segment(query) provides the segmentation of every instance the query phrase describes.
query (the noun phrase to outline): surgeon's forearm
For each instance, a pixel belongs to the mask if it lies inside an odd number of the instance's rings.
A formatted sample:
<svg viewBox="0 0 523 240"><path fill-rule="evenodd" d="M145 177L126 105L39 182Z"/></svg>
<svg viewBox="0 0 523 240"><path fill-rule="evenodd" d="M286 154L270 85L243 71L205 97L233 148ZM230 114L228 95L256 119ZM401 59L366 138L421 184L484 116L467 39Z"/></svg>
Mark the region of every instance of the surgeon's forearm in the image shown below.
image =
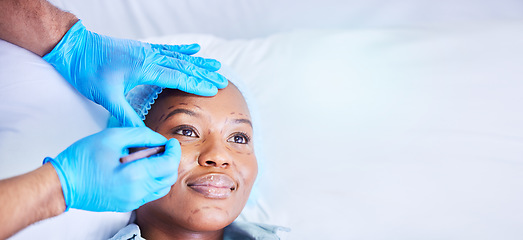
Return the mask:
<svg viewBox="0 0 523 240"><path fill-rule="evenodd" d="M0 180L0 239L5 239L31 224L44 219L59 215L65 211L65 203L59 178L53 166L48 163L35 170L26 174L7 179Z"/></svg>
<svg viewBox="0 0 523 240"><path fill-rule="evenodd" d="M7 41L24 48L41 56L43 56L51 51L64 35L78 20L73 14L62 11L45 0L0 0L0 38Z"/></svg>

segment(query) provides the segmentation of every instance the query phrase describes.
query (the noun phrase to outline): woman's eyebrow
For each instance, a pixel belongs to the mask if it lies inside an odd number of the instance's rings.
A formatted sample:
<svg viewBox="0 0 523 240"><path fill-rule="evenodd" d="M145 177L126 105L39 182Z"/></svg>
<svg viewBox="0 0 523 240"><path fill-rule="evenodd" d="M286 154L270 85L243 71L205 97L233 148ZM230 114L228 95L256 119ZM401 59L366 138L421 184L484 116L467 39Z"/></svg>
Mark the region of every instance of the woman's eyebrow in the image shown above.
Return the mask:
<svg viewBox="0 0 523 240"><path fill-rule="evenodd" d="M242 123L250 125L252 129L252 122L248 119L240 118L242 119L233 119L233 122L237 124L242 124Z"/></svg>
<svg viewBox="0 0 523 240"><path fill-rule="evenodd" d="M196 117L200 116L201 115L197 113L187 109L177 108L179 109L175 109L168 114L162 121L163 122L165 121L174 115L179 114L185 114Z"/></svg>

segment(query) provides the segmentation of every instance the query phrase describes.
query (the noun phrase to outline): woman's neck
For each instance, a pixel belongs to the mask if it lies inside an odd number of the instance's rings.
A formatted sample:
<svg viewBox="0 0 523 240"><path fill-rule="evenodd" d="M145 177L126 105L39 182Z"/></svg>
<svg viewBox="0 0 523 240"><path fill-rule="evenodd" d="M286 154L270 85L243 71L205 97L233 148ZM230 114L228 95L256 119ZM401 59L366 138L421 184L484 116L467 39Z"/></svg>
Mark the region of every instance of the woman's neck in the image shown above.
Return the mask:
<svg viewBox="0 0 523 240"><path fill-rule="evenodd" d="M140 228L141 233L142 237L148 240L179 240L177 239L190 240L194 239L203 240L219 240L223 239L224 230L222 229L215 231L194 231L183 227L177 224L171 219L166 219L158 216L152 215L147 212L143 212L137 211L136 223Z"/></svg>

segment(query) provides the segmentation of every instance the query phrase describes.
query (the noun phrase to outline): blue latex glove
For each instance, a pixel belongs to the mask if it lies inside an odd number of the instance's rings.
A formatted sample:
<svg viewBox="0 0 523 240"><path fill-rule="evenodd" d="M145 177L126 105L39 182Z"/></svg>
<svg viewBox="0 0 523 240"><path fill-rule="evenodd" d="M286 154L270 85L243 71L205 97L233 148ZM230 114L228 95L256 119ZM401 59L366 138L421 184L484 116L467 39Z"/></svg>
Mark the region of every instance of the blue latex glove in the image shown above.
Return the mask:
<svg viewBox="0 0 523 240"><path fill-rule="evenodd" d="M55 158L45 158L44 163L51 162L59 176L67 209L72 208L99 212L106 211L126 212L131 211L148 202L165 196L177 179L179 162L181 155L180 145L176 139L168 140L161 135L145 127L136 127L134 128L110 128L80 140L66 149ZM161 155L146 158L123 164L119 163L119 158L126 154L127 148L132 147L157 146L166 144L165 152Z"/></svg>
<svg viewBox="0 0 523 240"><path fill-rule="evenodd" d="M217 60L188 56L199 51L200 47L196 44L188 45L162 45L152 44L131 40L113 38L88 31L79 20L64 36L54 49L42 58L57 68L59 73L81 93L89 99L101 105L120 121L123 126L145 126L143 122L133 110L124 97L127 92L137 85L148 84L168 88L174 88L191 93L206 96L211 96L217 94L217 89L226 87L228 82L226 78L214 72L220 68L220 64Z"/></svg>

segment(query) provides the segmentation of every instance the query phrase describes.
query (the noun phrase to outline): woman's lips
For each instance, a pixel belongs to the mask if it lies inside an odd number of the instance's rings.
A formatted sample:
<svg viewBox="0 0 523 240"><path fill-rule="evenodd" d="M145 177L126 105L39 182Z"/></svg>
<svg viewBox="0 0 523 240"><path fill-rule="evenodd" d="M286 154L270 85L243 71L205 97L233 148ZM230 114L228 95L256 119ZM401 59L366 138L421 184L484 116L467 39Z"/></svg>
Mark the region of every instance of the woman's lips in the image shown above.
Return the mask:
<svg viewBox="0 0 523 240"><path fill-rule="evenodd" d="M219 199L224 199L230 196L230 195L236 188L234 181L227 175L223 174L213 173L215 174L207 174L197 178L189 181L187 185L192 189L208 198Z"/></svg>

